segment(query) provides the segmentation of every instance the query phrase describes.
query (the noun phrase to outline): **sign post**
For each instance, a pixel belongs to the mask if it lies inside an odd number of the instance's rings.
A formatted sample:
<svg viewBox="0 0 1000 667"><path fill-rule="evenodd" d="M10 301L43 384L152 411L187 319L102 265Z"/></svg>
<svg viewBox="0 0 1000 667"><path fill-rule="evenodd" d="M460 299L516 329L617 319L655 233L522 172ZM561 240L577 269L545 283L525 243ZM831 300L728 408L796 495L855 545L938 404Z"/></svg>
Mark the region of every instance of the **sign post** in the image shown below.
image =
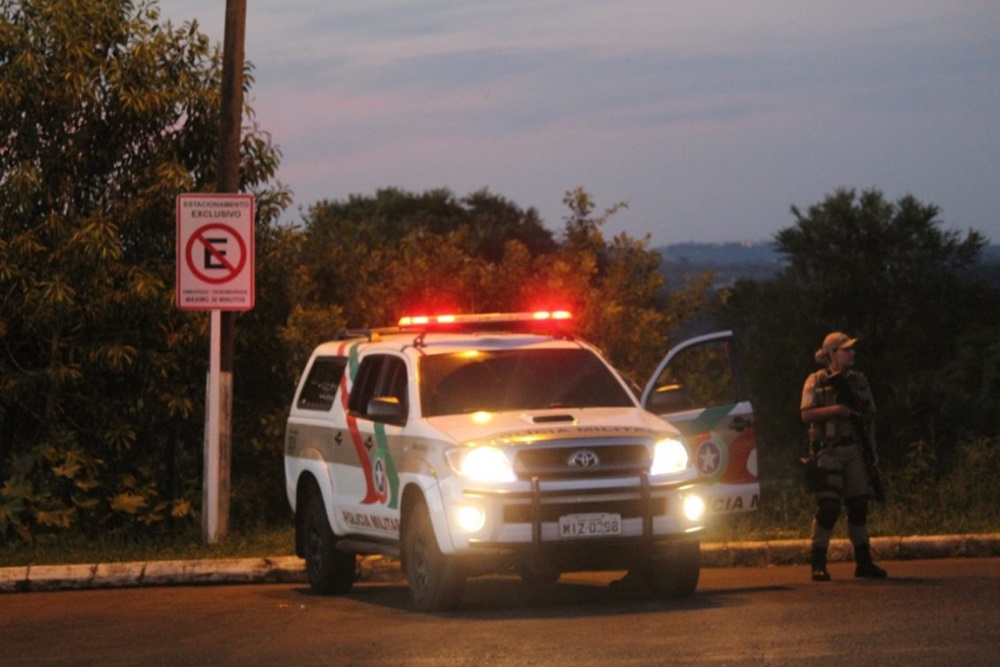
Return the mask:
<svg viewBox="0 0 1000 667"><path fill-rule="evenodd" d="M208 543L214 543L228 533L229 497L229 450L231 419L224 411L231 403L231 373L221 373L222 311L251 310L254 306L254 198L247 194L182 194L177 199L177 279L176 290L178 307L184 310L211 310L210 354L206 396L203 496L203 532Z"/></svg>

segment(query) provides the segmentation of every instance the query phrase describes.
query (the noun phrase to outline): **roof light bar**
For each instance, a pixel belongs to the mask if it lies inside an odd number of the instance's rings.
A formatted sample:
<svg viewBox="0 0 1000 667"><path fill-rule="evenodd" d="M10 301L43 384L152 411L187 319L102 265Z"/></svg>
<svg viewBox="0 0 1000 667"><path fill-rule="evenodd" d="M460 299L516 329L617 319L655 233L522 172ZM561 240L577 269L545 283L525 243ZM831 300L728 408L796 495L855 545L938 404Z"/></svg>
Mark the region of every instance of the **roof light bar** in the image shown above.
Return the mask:
<svg viewBox="0 0 1000 667"><path fill-rule="evenodd" d="M543 311L508 313L460 314L437 315L431 316L405 316L400 318L398 326L403 329L412 329L423 330L437 328L448 329L456 327L474 329L478 326L487 327L492 325L555 321L563 322L573 319L570 312L563 310L557 311Z"/></svg>

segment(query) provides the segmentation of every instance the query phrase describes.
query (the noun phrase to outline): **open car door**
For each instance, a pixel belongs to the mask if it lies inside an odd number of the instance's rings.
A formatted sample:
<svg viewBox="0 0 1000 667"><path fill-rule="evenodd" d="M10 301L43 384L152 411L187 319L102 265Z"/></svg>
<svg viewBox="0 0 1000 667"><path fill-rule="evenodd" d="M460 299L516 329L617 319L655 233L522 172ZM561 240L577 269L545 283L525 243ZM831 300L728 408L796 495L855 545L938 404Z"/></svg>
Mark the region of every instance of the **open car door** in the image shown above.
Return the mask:
<svg viewBox="0 0 1000 667"><path fill-rule="evenodd" d="M689 443L698 468L707 485L706 492L710 514L728 514L756 510L759 504L760 488L757 469L756 441L753 412L737 356L732 332L724 331L693 338L670 350L658 367L643 391L642 402L646 409L666 419L680 430Z"/></svg>

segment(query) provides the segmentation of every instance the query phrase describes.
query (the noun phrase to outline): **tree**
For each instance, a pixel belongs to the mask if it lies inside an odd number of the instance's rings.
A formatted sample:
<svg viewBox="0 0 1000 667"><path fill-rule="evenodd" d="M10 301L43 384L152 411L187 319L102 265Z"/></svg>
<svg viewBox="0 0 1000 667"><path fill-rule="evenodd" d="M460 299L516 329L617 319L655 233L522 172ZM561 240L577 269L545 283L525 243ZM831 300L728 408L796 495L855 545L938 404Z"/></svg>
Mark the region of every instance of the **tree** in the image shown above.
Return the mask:
<svg viewBox="0 0 1000 667"><path fill-rule="evenodd" d="M535 256L554 251L556 246L551 232L546 229L534 208L522 209L509 200L491 193L485 189L481 189L463 198L462 203L468 212L469 220L469 230L474 254L495 262L503 258L507 241L518 241Z"/></svg>
<svg viewBox="0 0 1000 667"><path fill-rule="evenodd" d="M535 309L568 308L576 314L581 335L603 346L611 359L629 375L643 381L665 351L667 333L705 304L705 284L669 295L659 270L659 255L648 249L648 239L636 240L622 234L608 243L600 227L625 204L618 204L597 215L592 197L583 187L567 192L564 201L569 209L560 243L542 225L533 209L521 210L509 201L481 190L459 200L442 188L414 196L395 189L379 190L374 198L353 195L346 201L323 201L310 209L301 234L301 291L296 300L295 321L284 331L290 341L315 343L334 334L336 322L352 327L384 325L415 309L481 312Z"/></svg>
<svg viewBox="0 0 1000 667"><path fill-rule="evenodd" d="M543 225L535 209L522 209L509 200L491 193L484 188L458 200L449 189L439 188L413 194L397 188L378 189L374 196L352 195L345 201L321 201L315 205L308 216L310 232L321 232L323 225L335 221L351 221L367 225L380 237L400 239L410 233L444 235L464 229L466 250L471 254L495 262L502 258L505 243L510 240L521 241L534 255L555 250L555 243L551 233Z"/></svg>
<svg viewBox="0 0 1000 667"><path fill-rule="evenodd" d="M586 188L578 187L566 192L563 201L570 212L564 217L563 242L556 256L569 266L577 265L573 273L586 277L586 283L576 291L581 302L575 307L579 310L583 335L601 345L609 358L635 383L642 386L667 349L669 334L693 318L709 303L708 282L704 279L678 290L668 291L664 276L659 270L661 259L659 254L649 249L649 236L637 240L623 233L606 242L602 229L609 219L628 206L626 202L618 202L598 213L596 204Z"/></svg>
<svg viewBox="0 0 1000 667"><path fill-rule="evenodd" d="M834 328L850 326L868 338L874 352L882 356L890 346L899 350L899 340L905 331L907 343L917 352L928 340L941 341L948 327L957 285L966 270L975 264L986 241L979 232L969 231L964 238L955 230L941 230L938 207L921 203L909 195L892 204L880 192L868 189L859 196L852 190L842 189L805 213L792 206L797 225L776 234L777 250L789 259L783 278L807 286L820 307L819 316ZM908 328L918 319L924 324L916 332Z"/></svg>
<svg viewBox="0 0 1000 667"><path fill-rule="evenodd" d="M776 234L777 249L786 257L786 268L769 284L742 282L728 295L723 317L739 332L750 367L761 428L771 429L775 441L768 443L789 466L802 446L802 428L798 421L798 393L805 375L815 368L811 356L827 332L839 329L862 338L858 361L872 381L879 407L879 445L887 462L899 461L910 443L920 439L938 439L945 448L954 448L960 414L943 412L944 395L955 390L941 384L942 378L959 371L947 369L959 358L966 332L997 332L997 291L975 280L972 274L985 241L977 231L959 232L942 229L937 206L923 204L908 194L892 204L877 189L861 192L842 188L804 212L791 208L796 224Z"/></svg>
<svg viewBox="0 0 1000 667"><path fill-rule="evenodd" d="M91 530L158 523L189 514L198 479L184 471L200 456L201 428L198 408L204 384L205 339L206 318L178 311L173 305L174 200L181 191L214 191L221 56L192 22L179 28L159 23L156 3L121 0L0 0L0 295L0 328L5 342L0 352L0 432L0 535L77 525ZM242 143L244 190L258 189L261 215L272 216L287 203L287 191L264 187L277 168L278 152L254 123Z"/></svg>

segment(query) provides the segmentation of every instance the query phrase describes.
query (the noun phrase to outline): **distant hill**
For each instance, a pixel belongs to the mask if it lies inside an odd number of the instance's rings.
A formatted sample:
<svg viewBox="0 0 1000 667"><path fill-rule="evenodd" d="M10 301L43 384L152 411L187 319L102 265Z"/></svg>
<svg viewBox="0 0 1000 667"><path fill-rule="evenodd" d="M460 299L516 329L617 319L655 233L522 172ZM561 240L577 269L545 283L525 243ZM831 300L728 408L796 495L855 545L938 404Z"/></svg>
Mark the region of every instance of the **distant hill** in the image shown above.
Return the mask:
<svg viewBox="0 0 1000 667"><path fill-rule="evenodd" d="M714 273L714 287L718 289L730 286L740 279L767 280L775 276L783 267L784 258L776 250L772 241L757 242L695 243L681 243L654 248L662 257L661 270L667 279L669 288L676 289L709 271ZM996 284L1000 284L1000 245L987 245L981 253L983 277Z"/></svg>
<svg viewBox="0 0 1000 667"><path fill-rule="evenodd" d="M782 269L782 257L776 252L773 242L765 242L719 243L681 243L654 248L662 257L661 270L667 279L669 288L676 289L709 271L714 273L714 288L730 287L738 279L769 280Z"/></svg>

